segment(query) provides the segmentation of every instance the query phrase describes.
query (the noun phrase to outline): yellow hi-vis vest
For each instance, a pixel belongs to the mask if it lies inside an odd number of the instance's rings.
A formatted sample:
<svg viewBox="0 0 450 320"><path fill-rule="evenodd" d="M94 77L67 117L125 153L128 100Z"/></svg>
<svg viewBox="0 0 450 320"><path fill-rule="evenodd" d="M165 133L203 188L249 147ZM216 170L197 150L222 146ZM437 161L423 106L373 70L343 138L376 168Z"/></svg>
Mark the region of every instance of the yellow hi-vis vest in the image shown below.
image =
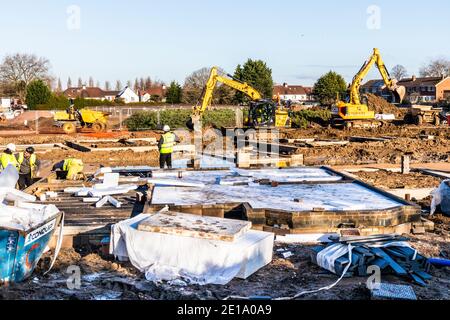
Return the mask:
<svg viewBox="0 0 450 320"><path fill-rule="evenodd" d="M163 154L168 154L173 153L173 148L175 144L175 134L171 132L168 132L162 135L163 142L161 146L160 153Z"/></svg>
<svg viewBox="0 0 450 320"><path fill-rule="evenodd" d="M75 165L79 166L83 166L83 163L81 159L69 158L67 159L65 159L63 166L63 171L67 171L69 170L71 166Z"/></svg>
<svg viewBox="0 0 450 320"><path fill-rule="evenodd" d="M36 165L36 159L37 159L35 154L33 154L30 156L30 160L31 174L33 178L34 176ZM20 170L20 167L24 160L24 153L22 152L19 153L18 162L18 167Z"/></svg>
<svg viewBox="0 0 450 320"><path fill-rule="evenodd" d="M84 167L83 163L81 159L69 158L64 161L63 167L63 171L67 171L67 175L66 179L69 180L74 180L78 174L82 172L84 168Z"/></svg>
<svg viewBox="0 0 450 320"><path fill-rule="evenodd" d="M12 154L2 153L0 157L0 164L2 169L4 169L10 164L14 165L17 169L19 165L17 160L14 154Z"/></svg>

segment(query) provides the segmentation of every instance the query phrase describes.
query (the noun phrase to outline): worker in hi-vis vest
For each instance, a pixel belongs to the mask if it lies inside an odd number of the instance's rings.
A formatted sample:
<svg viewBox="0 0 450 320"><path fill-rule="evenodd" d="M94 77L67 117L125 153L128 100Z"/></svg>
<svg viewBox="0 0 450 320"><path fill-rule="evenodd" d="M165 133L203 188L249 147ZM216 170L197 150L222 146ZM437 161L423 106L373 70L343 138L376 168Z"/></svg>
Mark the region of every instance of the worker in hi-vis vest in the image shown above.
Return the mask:
<svg viewBox="0 0 450 320"><path fill-rule="evenodd" d="M0 156L0 166L1 170L3 170L10 164L14 166L17 169L19 165L17 159L14 154L15 151L16 153L16 148L15 144L11 143L7 145L5 150Z"/></svg>
<svg viewBox="0 0 450 320"><path fill-rule="evenodd" d="M17 155L17 159L19 172L19 178L18 183L20 191L25 189L33 184L33 180L38 174L40 166L40 162L37 158L33 147L27 147L25 152L21 152Z"/></svg>
<svg viewBox="0 0 450 320"><path fill-rule="evenodd" d="M180 141L177 136L173 133L168 125L165 125L163 128L164 133L161 137L159 141L158 146L160 154L160 168L164 170L166 163L169 170L172 168L172 158L173 148L176 143Z"/></svg>
<svg viewBox="0 0 450 320"><path fill-rule="evenodd" d="M53 166L52 171L57 173L57 177L60 179L73 180L79 180L83 175L84 165L82 159L68 158L57 163Z"/></svg>

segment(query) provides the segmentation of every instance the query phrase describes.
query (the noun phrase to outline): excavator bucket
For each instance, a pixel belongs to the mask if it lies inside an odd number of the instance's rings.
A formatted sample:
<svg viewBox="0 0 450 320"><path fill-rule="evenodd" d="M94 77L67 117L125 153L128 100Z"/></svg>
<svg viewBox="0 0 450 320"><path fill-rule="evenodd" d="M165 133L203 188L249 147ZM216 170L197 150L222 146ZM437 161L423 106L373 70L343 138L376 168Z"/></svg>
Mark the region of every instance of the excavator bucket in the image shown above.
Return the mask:
<svg viewBox="0 0 450 320"><path fill-rule="evenodd" d="M393 91L396 101L399 101L397 102L401 103L405 97L406 93L406 88L403 86L397 86Z"/></svg>
<svg viewBox="0 0 450 320"><path fill-rule="evenodd" d="M202 129L201 120L201 116L193 114L187 121L186 124L187 128L192 131L201 131Z"/></svg>
<svg viewBox="0 0 450 320"><path fill-rule="evenodd" d="M186 121L186 125L188 129L192 131L193 129L194 131L194 124L192 119L191 117Z"/></svg>

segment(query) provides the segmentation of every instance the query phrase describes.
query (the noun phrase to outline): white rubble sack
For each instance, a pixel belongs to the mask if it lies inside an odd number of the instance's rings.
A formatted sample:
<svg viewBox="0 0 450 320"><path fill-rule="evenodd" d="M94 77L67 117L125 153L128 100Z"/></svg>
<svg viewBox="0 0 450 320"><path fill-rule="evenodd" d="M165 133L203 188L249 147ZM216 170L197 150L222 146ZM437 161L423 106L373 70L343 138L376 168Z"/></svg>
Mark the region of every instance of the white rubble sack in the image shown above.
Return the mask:
<svg viewBox="0 0 450 320"><path fill-rule="evenodd" d="M446 180L441 183L441 184L436 190L432 192L432 196L431 209L430 213L432 216L435 212L438 205L442 206L441 207L442 212L447 215L450 215L450 180Z"/></svg>
<svg viewBox="0 0 450 320"><path fill-rule="evenodd" d="M49 205L33 204L19 201L17 206L7 206L0 203L0 227L12 228L25 231L37 226L59 213L59 211L55 205Z"/></svg>
<svg viewBox="0 0 450 320"><path fill-rule="evenodd" d="M19 175L17 170L13 165L9 164L0 174L0 186L6 188L15 188L19 178Z"/></svg>
<svg viewBox="0 0 450 320"><path fill-rule="evenodd" d="M30 229L39 225L58 213L60 212L55 205L44 205L29 203L36 201L36 197L15 189L15 186L19 177L16 169L13 166L9 165L0 174L0 227L10 228L25 231ZM14 206L7 205L7 202L14 202Z"/></svg>
<svg viewBox="0 0 450 320"><path fill-rule="evenodd" d="M192 284L218 284L225 285L235 277L244 279L272 261L274 237L272 233L251 230L232 242L202 239L190 237L149 232L137 230L139 223L152 215L142 214L132 218L115 224L112 228L111 234L110 253L121 260L128 259L139 270L145 273L146 279L150 281L171 281L177 279L182 279Z"/></svg>

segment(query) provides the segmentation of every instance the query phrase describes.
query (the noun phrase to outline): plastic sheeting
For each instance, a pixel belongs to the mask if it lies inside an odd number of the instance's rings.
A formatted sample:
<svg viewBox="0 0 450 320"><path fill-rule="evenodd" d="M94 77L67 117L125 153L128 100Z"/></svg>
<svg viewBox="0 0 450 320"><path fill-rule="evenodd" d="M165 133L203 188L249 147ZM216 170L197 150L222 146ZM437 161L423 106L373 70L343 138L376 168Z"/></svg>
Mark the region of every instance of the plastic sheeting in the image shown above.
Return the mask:
<svg viewBox="0 0 450 320"><path fill-rule="evenodd" d="M15 189L19 176L16 169L11 164L0 173L0 227L4 227L9 228L26 231L42 223L59 212L56 206L52 205L42 205L30 203L35 201L36 197ZM7 205L7 202L14 202L14 206Z"/></svg>
<svg viewBox="0 0 450 320"><path fill-rule="evenodd" d="M259 231L249 231L233 242L210 240L174 235L162 234L137 230L138 224L151 215L142 214L134 218L119 223L113 226L111 236L110 253L122 260L128 258L137 269L145 273L146 279L153 281L171 281L177 279L182 279L190 283L203 284L226 284L235 277L245 278L271 261L273 249L273 234Z"/></svg>
<svg viewBox="0 0 450 320"><path fill-rule="evenodd" d="M432 192L432 196L431 209L430 214L433 215L436 211L437 206L441 205L441 209L444 214L449 215L450 215L450 180L446 180L441 183L441 185L436 190Z"/></svg>

